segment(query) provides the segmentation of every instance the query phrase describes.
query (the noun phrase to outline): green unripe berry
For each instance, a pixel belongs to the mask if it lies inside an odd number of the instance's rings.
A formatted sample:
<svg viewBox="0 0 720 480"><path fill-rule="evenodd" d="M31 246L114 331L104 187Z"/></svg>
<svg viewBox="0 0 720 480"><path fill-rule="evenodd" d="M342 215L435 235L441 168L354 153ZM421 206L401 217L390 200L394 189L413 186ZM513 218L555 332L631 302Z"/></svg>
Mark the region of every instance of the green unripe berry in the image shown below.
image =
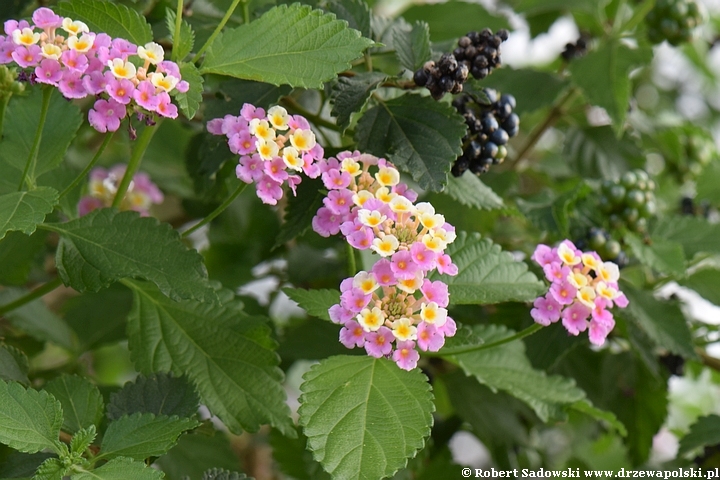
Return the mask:
<svg viewBox="0 0 720 480"><path fill-rule="evenodd" d="M638 233L646 233L647 231L648 222L646 218L641 217L635 222L634 226L634 230Z"/></svg>
<svg viewBox="0 0 720 480"><path fill-rule="evenodd" d="M615 229L618 228L622 227L624 223L620 215L616 214L610 214L608 218L610 226Z"/></svg>
<svg viewBox="0 0 720 480"><path fill-rule="evenodd" d="M636 221L640 218L640 213L638 209L634 208L628 207L623 210L623 217L627 223L632 223Z"/></svg>
<svg viewBox="0 0 720 480"><path fill-rule="evenodd" d="M609 200L613 205L618 206L622 205L624 201L626 193L626 189L621 185L615 184L611 189L608 195Z"/></svg>
<svg viewBox="0 0 720 480"><path fill-rule="evenodd" d="M642 218L649 218L655 216L657 212L657 205L655 201L646 201L639 209L639 213Z"/></svg>
<svg viewBox="0 0 720 480"><path fill-rule="evenodd" d="M598 208L604 213L611 213L614 208L613 204L612 203L609 199L609 198L603 195L599 197L598 202Z"/></svg>
<svg viewBox="0 0 720 480"><path fill-rule="evenodd" d="M635 186L638 180L637 176L634 172L630 171L628 171L621 177L620 182L625 188L629 189Z"/></svg>
<svg viewBox="0 0 720 480"><path fill-rule="evenodd" d="M646 200L645 195L643 191L636 189L628 191L625 197L626 203L629 207L639 208L643 204L644 204Z"/></svg>
<svg viewBox="0 0 720 480"><path fill-rule="evenodd" d="M606 239L602 232L603 231L597 231L591 235L588 241L588 244L591 249L597 251L603 248L606 243Z"/></svg>
<svg viewBox="0 0 720 480"><path fill-rule="evenodd" d="M607 259L610 260L616 258L620 254L621 250L621 246L619 242L615 240L611 240L606 243L604 250L606 254Z"/></svg>

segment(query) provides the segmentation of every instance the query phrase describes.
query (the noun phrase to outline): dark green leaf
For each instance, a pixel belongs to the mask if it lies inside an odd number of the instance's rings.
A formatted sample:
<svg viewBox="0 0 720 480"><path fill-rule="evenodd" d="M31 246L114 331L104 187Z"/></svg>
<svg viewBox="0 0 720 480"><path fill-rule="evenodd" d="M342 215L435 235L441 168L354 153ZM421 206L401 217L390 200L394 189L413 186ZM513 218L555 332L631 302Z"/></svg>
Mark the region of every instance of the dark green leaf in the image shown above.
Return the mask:
<svg viewBox="0 0 720 480"><path fill-rule="evenodd" d="M276 104L281 97L288 94L292 91L292 87L286 85L280 86L255 81L235 79L230 79L220 83L216 96L206 102L206 106L205 113L208 118L218 118L222 117L226 114L238 115L244 103L250 103L258 107L267 108Z"/></svg>
<svg viewBox="0 0 720 480"><path fill-rule="evenodd" d="M462 176L456 177L452 175L448 177L448 184L443 192L462 204L471 207L489 210L504 208L503 200L487 186L475 175L470 172L466 172Z"/></svg>
<svg viewBox="0 0 720 480"><path fill-rule="evenodd" d="M323 204L323 199L325 196L322 192L323 187L322 180L318 179L305 179L298 187L297 195L289 198L284 220L274 246L276 248L295 238L304 234L311 226L312 219Z"/></svg>
<svg viewBox="0 0 720 480"><path fill-rule="evenodd" d="M363 72L350 77L339 77L337 81L333 86L331 91L330 98L333 107L331 111L331 115L337 118L337 124L345 129L349 126L352 114L361 111L372 94L379 85L382 82L387 78L385 74L378 72Z"/></svg>
<svg viewBox="0 0 720 480"><path fill-rule="evenodd" d="M339 356L323 360L304 375L299 412L301 424L314 457L334 477L343 479L382 478L392 475L421 449L432 425L432 395L426 378L418 369L408 372L400 369L388 359L379 359L363 356L357 357Z"/></svg>
<svg viewBox="0 0 720 480"><path fill-rule="evenodd" d="M168 224L162 224L152 217L142 217L136 212L119 212L114 209L99 209L76 220L64 223L45 224L45 227L62 235L56 258L58 270L65 284L79 291L97 291L122 278L142 278L152 281L166 294L175 299L191 298L203 301L214 301L216 296L212 288L208 286L202 258L196 251L188 249L181 241L178 233Z"/></svg>
<svg viewBox="0 0 720 480"><path fill-rule="evenodd" d="M189 23L184 19L181 20L179 35L179 38L174 38L175 32L176 12L168 7L166 10L166 25L170 34L170 38L173 44L173 57L177 59L177 61L181 61L192 51L195 40L195 34Z"/></svg>
<svg viewBox="0 0 720 480"><path fill-rule="evenodd" d="M284 436L276 430L272 430L269 436L269 440L273 450L273 458L278 464L281 471L285 474L297 480L330 480L330 475L322 469L321 465L312 458L312 454L307 448L307 438L300 432L297 438L291 439Z"/></svg>
<svg viewBox="0 0 720 480"><path fill-rule="evenodd" d="M178 439L178 443L165 455L159 458L156 462L166 474L167 478L174 479L182 478L184 474L193 479L200 478L204 471L211 468L221 468L231 470L239 470L239 460L232 450L226 435L222 432L214 432L214 436L209 436L196 432L183 435Z"/></svg>
<svg viewBox="0 0 720 480"><path fill-rule="evenodd" d="M335 14L339 20L343 20L347 21L349 27L360 32L363 37L371 38L371 13L367 3L362 0L332 0L327 3L325 10Z"/></svg>
<svg viewBox="0 0 720 480"><path fill-rule="evenodd" d="M132 288L134 295L133 309L129 318L128 332L132 356L138 369L147 374L158 371L171 371L177 375L185 374L195 383L204 404L234 432L242 430L255 431L265 422L286 431L292 427L282 385L283 374L277 367L279 360L274 350L276 346L266 322L261 319L247 316L230 307L191 301L175 302L162 295L152 284L125 281Z"/></svg>
<svg viewBox="0 0 720 480"><path fill-rule="evenodd" d="M69 299L63 306L65 320L74 331L80 342L79 351L85 351L126 338L125 329L127 316L131 308L132 294L127 288L119 284L115 284L96 293L87 292L80 296Z"/></svg>
<svg viewBox="0 0 720 480"><path fill-rule="evenodd" d="M364 349L348 349L338 341L338 335L341 326L314 317L310 317L302 321L294 321L291 326L284 329L279 345L278 352L284 364L290 365L297 360L319 360L336 355L367 355Z"/></svg>
<svg viewBox="0 0 720 480"><path fill-rule="evenodd" d="M6 382L0 379L0 442L25 453L34 453L48 448L57 453L62 452L59 436L63 413L60 403L47 392L30 389L26 389L16 382Z"/></svg>
<svg viewBox="0 0 720 480"><path fill-rule="evenodd" d="M431 37L434 42L458 38L466 33L486 27L496 30L500 28L508 28L508 23L505 18L492 15L480 4L453 0L445 3L413 5L402 13L405 20L411 23L417 21L425 21L429 23Z"/></svg>
<svg viewBox="0 0 720 480"><path fill-rule="evenodd" d="M76 343L72 331L64 321L47 308L43 302L38 299L22 306L4 315L14 327L18 328L40 341L49 341L70 350L74 349ZM13 287L0 291L0 304L6 304L19 298L28 292Z"/></svg>
<svg viewBox="0 0 720 480"><path fill-rule="evenodd" d="M218 468L213 468L203 473L202 480L241 480L249 478L245 474L234 472L229 471Z"/></svg>
<svg viewBox="0 0 720 480"><path fill-rule="evenodd" d="M152 468L146 467L145 463L138 461L134 461L130 458L124 457L120 457L114 459L90 472L80 473L72 475L71 480L161 480L163 476L162 472Z"/></svg>
<svg viewBox="0 0 720 480"><path fill-rule="evenodd" d="M384 102L366 112L358 123L356 135L359 150L388 159L401 169L409 173L423 188L435 191L441 191L447 182L447 175L453 163L462 152L461 141L466 129L464 121L453 107L447 104L434 101L429 97L407 94L400 97Z"/></svg>
<svg viewBox="0 0 720 480"><path fill-rule="evenodd" d="M371 40L361 37L358 32L347 27L346 23L335 19L333 15L298 4L284 5L273 8L251 23L227 30L216 38L208 50L201 69L201 73L214 73L279 85L283 84L311 88L321 88L324 82L333 78L337 73L349 68L352 60L360 56L365 49L372 44Z"/></svg>
<svg viewBox="0 0 720 480"><path fill-rule="evenodd" d="M29 363L26 355L21 351L9 345L0 345L0 380L11 381L16 381L28 385L30 383L27 375L29 370Z"/></svg>
<svg viewBox="0 0 720 480"><path fill-rule="evenodd" d="M110 420L116 420L124 415L128 415L136 413L152 413L156 415L187 417L193 416L197 411L199 403L199 398L193 387L188 381L186 377L174 377L166 373L158 373L147 376L140 375L135 381L126 383L122 389L112 394L107 409L107 415Z"/></svg>
<svg viewBox="0 0 720 480"><path fill-rule="evenodd" d="M696 358L691 332L685 317L677 303L658 300L651 293L634 289L624 282L621 286L629 301L628 309L621 315L636 324L653 342L675 354L691 359Z"/></svg>
<svg viewBox="0 0 720 480"><path fill-rule="evenodd" d="M191 119L194 117L202 102L203 84L204 81L197 68L193 63L183 63L179 64L181 74L183 79L190 84L188 92L177 92L174 96L180 110L186 118Z"/></svg>
<svg viewBox="0 0 720 480"><path fill-rule="evenodd" d="M679 282L683 285L694 290L704 298L712 303L716 305L720 305L720 270L711 268L704 268L695 271L685 279Z"/></svg>
<svg viewBox="0 0 720 480"><path fill-rule="evenodd" d="M150 26L141 14L123 5L100 0L72 0L59 2L55 10L57 14L70 17L74 20L83 20L93 32L103 32L113 37L121 37L141 46L153 40L153 34Z"/></svg>
<svg viewBox="0 0 720 480"><path fill-rule="evenodd" d="M5 479L30 479L35 473L40 465L49 458L53 456L52 454L43 452L29 454L18 452L12 452L4 458L2 465L0 465L0 478Z"/></svg>
<svg viewBox="0 0 720 480"><path fill-rule="evenodd" d="M297 288L291 288L287 287L282 289L289 297L300 305L309 315L326 320L330 320L328 309L333 305L339 303L340 295L340 291L329 289L322 289L308 290Z"/></svg>
<svg viewBox="0 0 720 480"><path fill-rule="evenodd" d="M488 239L483 239L476 233L459 232L457 238L446 250L459 270L458 275L451 277L434 273L431 278L442 279L449 287L451 304L489 304L510 301L531 301L543 293L546 287L533 273L529 272L526 264L516 261L510 253L503 252L500 247Z"/></svg>
<svg viewBox="0 0 720 480"><path fill-rule="evenodd" d="M177 439L182 433L200 425L197 420L189 418L170 417L163 415L159 416L149 413L137 413L129 416L124 416L110 422L103 437L100 454L104 458L128 457L138 460L142 460L149 457L162 455L175 445Z"/></svg>
<svg viewBox="0 0 720 480"><path fill-rule="evenodd" d="M503 93L511 94L516 98L517 106L513 111L519 115L523 115L553 104L560 94L567 86L568 82L555 75L533 69L515 69L505 66L503 68L495 70L493 74L482 80L482 86L494 88Z"/></svg>
<svg viewBox="0 0 720 480"><path fill-rule="evenodd" d="M712 224L702 218L687 216L680 216L668 215L660 218L651 233L651 239L662 239L679 243L683 246L687 258L691 258L699 252L720 253L720 224Z"/></svg>
<svg viewBox="0 0 720 480"><path fill-rule="evenodd" d="M45 385L44 390L54 396L62 405L64 416L62 429L71 434L94 425L99 427L104 409L104 402L101 394L97 387L84 378L78 376L63 374Z"/></svg>
<svg viewBox="0 0 720 480"><path fill-rule="evenodd" d="M570 129L566 135L563 153L569 164L579 175L588 178L617 179L630 168L637 165L641 154L638 148L627 139L618 139L609 126L600 126L602 127L574 128Z"/></svg>
<svg viewBox="0 0 720 480"><path fill-rule="evenodd" d="M698 418L696 422L690 427L690 431L681 439L678 454L683 455L700 447L720 444L720 416L713 414Z"/></svg>
<svg viewBox="0 0 720 480"><path fill-rule="evenodd" d="M595 0L576 0L572 2L568 2L564 0L511 0L510 3L516 12L523 13L535 13L553 11L575 11L593 13L599 8L600 3Z"/></svg>
<svg viewBox="0 0 720 480"><path fill-rule="evenodd" d="M617 418L613 412L599 409L591 404L586 398L585 400L579 401L571 405L572 409L585 414L602 422L618 432L622 436L627 436L627 430L623 424Z"/></svg>
<svg viewBox="0 0 720 480"><path fill-rule="evenodd" d="M394 30L394 45L396 50L396 54L402 66L413 72L422 67L424 63L430 59L430 42L429 27L427 23L419 21L414 23L409 31L398 29Z"/></svg>
<svg viewBox="0 0 720 480"><path fill-rule="evenodd" d="M682 275L685 271L685 258L682 246L679 243L660 239L653 241L648 245L635 235L627 233L624 238L625 243L629 246L634 256L642 263L656 270L661 273L671 275Z"/></svg>
<svg viewBox="0 0 720 480"><path fill-rule="evenodd" d="M39 255L44 246L47 232L41 230L37 230L34 234L29 237L19 232L9 232L6 236L0 243L0 263L3 267L0 271L0 283L4 285L24 285L27 281L33 262Z"/></svg>
<svg viewBox="0 0 720 480"><path fill-rule="evenodd" d="M0 196L0 240L2 240L9 231L19 231L30 236L36 229L38 224L43 222L47 214L51 213L58 200L58 192L52 188L42 187L35 190L11 193Z"/></svg>

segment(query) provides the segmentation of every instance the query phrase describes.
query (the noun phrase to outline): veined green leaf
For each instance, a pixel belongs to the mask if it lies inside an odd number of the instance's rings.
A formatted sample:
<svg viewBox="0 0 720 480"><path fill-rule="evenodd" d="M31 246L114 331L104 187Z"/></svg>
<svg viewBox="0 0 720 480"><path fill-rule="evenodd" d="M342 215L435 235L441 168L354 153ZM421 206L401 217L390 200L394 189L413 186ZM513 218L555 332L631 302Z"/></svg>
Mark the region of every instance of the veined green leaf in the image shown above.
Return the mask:
<svg viewBox="0 0 720 480"><path fill-rule="evenodd" d="M486 27L493 29L508 28L508 23L505 18L490 14L481 4L477 3L454 0L442 3L413 4L401 14L407 22L425 21L429 24L431 39L435 42L454 39L466 34L467 32Z"/></svg>
<svg viewBox="0 0 720 480"><path fill-rule="evenodd" d="M685 271L685 258L682 246L679 243L660 239L654 240L651 244L647 245L638 237L628 232L624 238L626 244L629 245L635 257L639 259L643 264L655 269L660 273L672 275L682 275Z"/></svg>
<svg viewBox="0 0 720 480"><path fill-rule="evenodd" d="M337 124L345 129L349 126L352 114L361 111L374 91L387 76L379 72L363 72L351 77L339 77L336 83L333 85L330 97L333 107L331 111L331 115L337 118Z"/></svg>
<svg viewBox="0 0 720 480"><path fill-rule="evenodd" d="M112 37L120 37L142 46L153 40L153 34L150 26L141 14L123 5L100 0L71 0L60 2L55 9L58 14L69 17L75 20L81 20L87 24L91 31L99 33L106 33Z"/></svg>
<svg viewBox="0 0 720 480"><path fill-rule="evenodd" d="M166 373L158 373L147 376L140 375L135 381L126 383L122 389L112 394L107 409L107 415L110 420L116 420L123 416L138 413L151 413L157 415L161 415L185 417L190 417L196 414L199 403L198 395L185 376L175 377Z"/></svg>
<svg viewBox="0 0 720 480"><path fill-rule="evenodd" d="M204 80L193 63L179 63L180 72L183 79L189 83L189 90L186 92L179 92L175 93L175 99L180 110L187 119L192 119L198 110L202 101L203 86Z"/></svg>
<svg viewBox="0 0 720 480"><path fill-rule="evenodd" d="M363 37L371 38L371 12L367 3L363 0L330 0L324 9L336 15L339 20L343 20L347 22L349 27L360 32Z"/></svg>
<svg viewBox="0 0 720 480"><path fill-rule="evenodd" d="M160 480L164 477L162 472L153 468L146 466L144 462L138 461L125 457L119 457L111 460L100 467L95 469L90 472L85 472L71 475L71 480Z"/></svg>
<svg viewBox="0 0 720 480"><path fill-rule="evenodd" d="M51 213L58 200L58 191L48 187L41 187L36 190L11 193L0 196L0 240L2 240L9 231L20 231L28 236L36 230L38 224L43 222L47 214Z"/></svg>
<svg viewBox="0 0 720 480"><path fill-rule="evenodd" d="M63 430L72 434L83 429L100 425L104 409L104 402L101 394L97 387L84 378L74 375L68 375L64 374L52 380L43 389L54 396L62 405L64 417Z"/></svg>
<svg viewBox="0 0 720 480"><path fill-rule="evenodd" d="M484 184L478 177L470 172L465 172L461 177L448 176L448 184L443 192L460 203L471 207L488 210L499 209L504 208L503 200L489 187Z"/></svg>
<svg viewBox="0 0 720 480"><path fill-rule="evenodd" d="M74 350L77 345L72 331L67 324L47 307L42 300L38 299L5 314L5 316L13 326L22 330L31 336L41 341L49 341L69 350ZM28 292L24 289L12 288L6 288L0 292L0 304L7 304L19 298Z"/></svg>
<svg viewBox="0 0 720 480"><path fill-rule="evenodd" d="M720 270L712 268L702 268L694 272L685 279L678 282L683 285L694 290L704 298L712 303L716 305L720 305Z"/></svg>
<svg viewBox="0 0 720 480"><path fill-rule="evenodd" d="M0 243L0 264L4 266L0 271L0 283L4 285L22 285L26 284L31 269L35 261L38 257L45 244L45 240L48 232L37 230L34 234L29 237L19 232L9 232Z"/></svg>
<svg viewBox="0 0 720 480"><path fill-rule="evenodd" d="M702 218L687 216L675 216L670 215L660 218L651 232L651 239L662 239L679 243L683 246L687 258L691 258L699 252L720 253L720 243L717 238L720 238L720 224L712 224Z"/></svg>
<svg viewBox="0 0 720 480"><path fill-rule="evenodd" d="M295 238L304 234L312 226L312 220L320 207L323 205L323 199L325 196L322 192L323 187L322 179L305 179L298 187L298 195L288 198L288 204L284 218L284 222L275 241L274 248L276 248Z"/></svg>
<svg viewBox="0 0 720 480"><path fill-rule="evenodd" d="M318 289L308 290L297 288L286 288L282 289L289 297L300 305L309 315L326 320L330 320L328 309L333 305L339 303L340 291L329 289Z"/></svg>
<svg viewBox="0 0 720 480"><path fill-rule="evenodd" d="M696 422L690 427L690 431L681 439L678 454L683 455L697 448L709 445L717 445L720 441L720 416L713 414L698 418Z"/></svg>
<svg viewBox="0 0 720 480"><path fill-rule="evenodd" d="M430 36L428 23L419 21L414 23L409 31L405 31L401 29L395 29L393 38L397 56L402 66L413 72L421 68L426 61L430 59Z"/></svg>
<svg viewBox="0 0 720 480"><path fill-rule="evenodd" d="M0 345L0 380L11 381L16 381L26 385L30 383L27 375L29 370L29 362L27 356L21 351L9 345Z"/></svg>

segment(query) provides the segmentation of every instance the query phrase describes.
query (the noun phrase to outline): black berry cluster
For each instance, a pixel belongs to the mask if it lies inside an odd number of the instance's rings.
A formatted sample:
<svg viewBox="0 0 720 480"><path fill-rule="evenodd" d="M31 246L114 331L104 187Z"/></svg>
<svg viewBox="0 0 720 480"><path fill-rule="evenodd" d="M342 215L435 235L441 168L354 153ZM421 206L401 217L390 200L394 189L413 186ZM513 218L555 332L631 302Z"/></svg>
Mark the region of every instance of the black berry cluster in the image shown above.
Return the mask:
<svg viewBox="0 0 720 480"><path fill-rule="evenodd" d="M672 45L677 45L691 40L694 29L700 24L702 17L697 4L694 0L658 0L653 8L644 19L647 26L648 37L651 42L657 44L665 40Z"/></svg>
<svg viewBox="0 0 720 480"><path fill-rule="evenodd" d="M583 56L587 53L587 41L581 37L574 43L567 43L564 50L561 54L561 56L565 61L569 61Z"/></svg>
<svg viewBox="0 0 720 480"><path fill-rule="evenodd" d="M491 30L487 28L480 32L473 31L459 39L457 48L451 53L444 54L437 63L433 61L426 62L423 67L415 72L413 78L416 85L427 87L434 99L439 99L446 93L456 94L462 92L462 85L470 75L477 79L482 79L491 73L493 69L501 65L499 45L509 37L506 29L500 29L494 35Z"/></svg>
<svg viewBox="0 0 720 480"><path fill-rule="evenodd" d="M575 242L576 246L582 250L588 249L597 252L604 261L611 261L615 263L621 268L627 266L628 262L628 255L622 250L622 246L620 242L612 238L609 232L601 228L593 227L588 232L585 238L580 239Z"/></svg>
<svg viewBox="0 0 720 480"><path fill-rule="evenodd" d="M625 173L619 181L605 181L602 185L602 193L598 202L600 210L608 215L608 224L613 229L625 227L632 231L642 234L646 233L648 220L656 214L657 206L654 193L655 183L644 170L637 169Z"/></svg>
<svg viewBox="0 0 720 480"><path fill-rule="evenodd" d="M490 103L486 104L478 103L471 95L462 95L453 100L453 105L464 118L468 128L463 140L464 150L462 156L457 159L451 170L454 176L459 177L467 170L479 175L488 171L491 165L502 163L507 155L507 145L508 139L517 135L519 128L519 116L512 112L516 105L515 97L508 94L499 95L497 91L490 89L482 89Z"/></svg>

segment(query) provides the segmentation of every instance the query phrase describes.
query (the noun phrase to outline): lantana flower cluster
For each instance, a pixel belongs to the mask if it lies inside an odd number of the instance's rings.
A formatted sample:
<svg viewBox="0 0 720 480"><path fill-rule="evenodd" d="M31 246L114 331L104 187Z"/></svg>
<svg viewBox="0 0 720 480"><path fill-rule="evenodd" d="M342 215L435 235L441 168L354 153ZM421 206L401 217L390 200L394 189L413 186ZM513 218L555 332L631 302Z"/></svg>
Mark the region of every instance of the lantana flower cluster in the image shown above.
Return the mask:
<svg viewBox="0 0 720 480"><path fill-rule="evenodd" d="M155 113L165 117L176 118L179 110L171 101L170 93L187 91L190 85L182 79L178 65L170 61L165 61L163 48L157 43L151 42L143 46L138 46L122 38L112 38L107 34L90 32L88 26L81 21L59 16L48 8L42 7L33 12L32 22L11 20L4 22L4 36L0 34L0 64L17 64L20 68L29 70L30 77L33 81L54 86L68 99L78 99L93 95L98 97L88 116L91 125L100 132L114 131L118 129L121 121L129 112L136 111L144 115ZM133 61L134 57L139 58L142 66L136 67Z"/></svg>
<svg viewBox="0 0 720 480"><path fill-rule="evenodd" d="M362 271L342 282L340 303L329 308L330 320L341 325L340 340L347 348L364 347L372 357L390 357L403 369L410 370L416 367L420 351L437 351L443 346L446 336L454 336L457 326L446 310L449 299L448 286L440 281L430 281L426 276L434 270L451 275L457 274L457 267L443 250L456 238L454 228L427 202L414 203L418 195L401 182L398 170L389 161L357 152L344 152L319 164L323 182L329 192L312 223L315 231L324 236L342 233L353 247L360 250L370 249L380 257L370 271Z"/></svg>
<svg viewBox="0 0 720 480"><path fill-rule="evenodd" d="M552 283L547 294L536 299L530 314L536 322L545 326L562 319L562 323L569 333L576 336L588 329L590 342L598 346L602 345L615 324L614 318L609 309L614 307L625 308L628 304L628 298L618 289L619 269L614 262L604 262L596 252L581 252L570 240L563 240L556 249L545 245L538 245L532 257L535 262L542 266L547 280Z"/></svg>
<svg viewBox="0 0 720 480"><path fill-rule="evenodd" d="M317 162L323 158L324 152L322 147L318 144L307 120L300 115L290 115L282 106L274 106L266 110L244 103L239 116L230 115L209 121L206 127L211 134L227 136L229 149L240 156L236 172L238 178L246 183L255 183L257 195L265 204L275 205L283 196L282 184L287 183L294 195L301 178L298 173L303 172L311 178L317 178L320 174Z"/></svg>
<svg viewBox="0 0 720 480"><path fill-rule="evenodd" d="M112 205L119 185L125 173L126 165L117 165L108 170L100 167L92 170L88 187L88 195L83 197L78 204L78 213L82 216L96 209L108 207ZM139 212L143 216L149 216L149 210L152 205L162 203L164 199L163 193L151 180L145 172L138 172L134 176L119 208L122 211L131 210Z"/></svg>

